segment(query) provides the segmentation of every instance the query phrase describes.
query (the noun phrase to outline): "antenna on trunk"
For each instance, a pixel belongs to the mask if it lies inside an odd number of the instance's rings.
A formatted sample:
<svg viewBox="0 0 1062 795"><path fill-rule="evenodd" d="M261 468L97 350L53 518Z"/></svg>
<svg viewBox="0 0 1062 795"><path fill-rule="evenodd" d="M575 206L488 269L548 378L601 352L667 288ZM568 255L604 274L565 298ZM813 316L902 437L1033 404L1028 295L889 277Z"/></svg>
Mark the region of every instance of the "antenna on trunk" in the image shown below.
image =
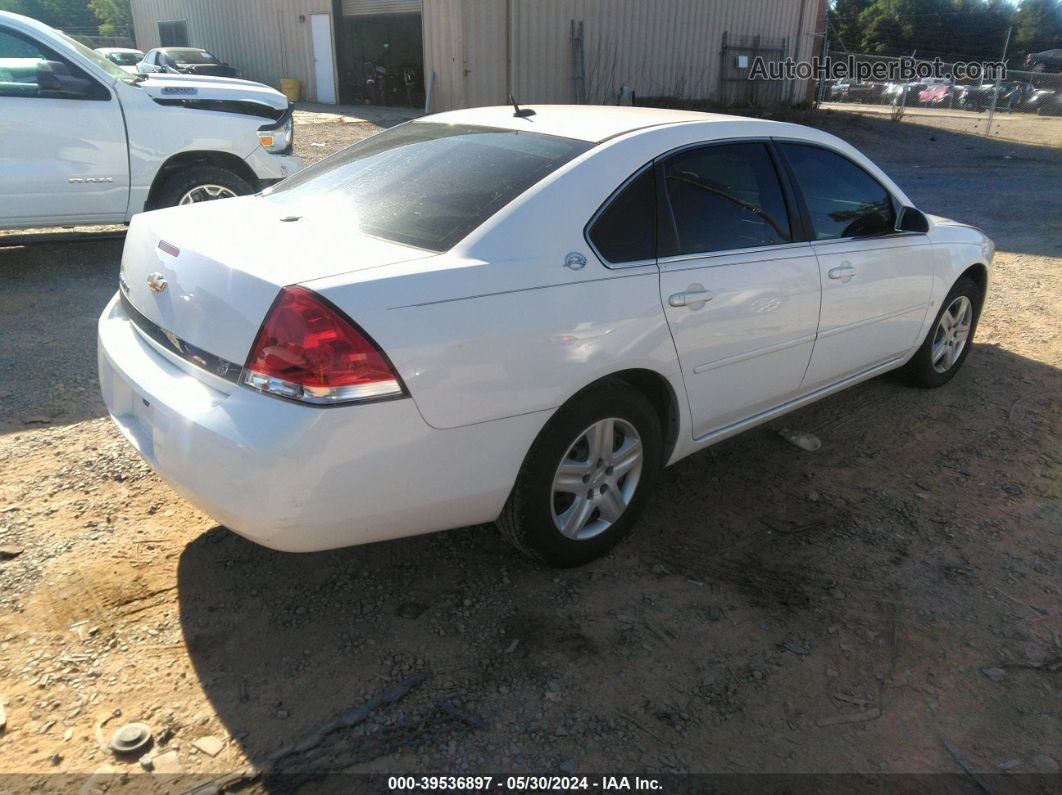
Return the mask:
<svg viewBox="0 0 1062 795"><path fill-rule="evenodd" d="M521 109L514 98L512 94L509 94L509 101L512 105L514 109L514 117L519 118L526 118L535 115L535 111L529 108Z"/></svg>

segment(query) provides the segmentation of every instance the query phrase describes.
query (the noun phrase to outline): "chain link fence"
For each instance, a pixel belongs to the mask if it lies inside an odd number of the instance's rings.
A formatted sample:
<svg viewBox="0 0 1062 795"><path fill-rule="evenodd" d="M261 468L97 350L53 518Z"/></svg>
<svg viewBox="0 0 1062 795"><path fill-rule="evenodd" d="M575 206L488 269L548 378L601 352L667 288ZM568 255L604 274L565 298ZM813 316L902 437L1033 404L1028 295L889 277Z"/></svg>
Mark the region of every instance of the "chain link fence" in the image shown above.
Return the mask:
<svg viewBox="0 0 1062 795"><path fill-rule="evenodd" d="M829 75L817 82L816 103L858 103L891 106L901 112L908 108L968 111L974 113L989 111L1008 113L1027 113L1048 116L1062 116L1062 74L1039 71L1022 71L1005 68L1002 63L967 61L944 62L939 59L934 60L849 53L832 53Z"/></svg>

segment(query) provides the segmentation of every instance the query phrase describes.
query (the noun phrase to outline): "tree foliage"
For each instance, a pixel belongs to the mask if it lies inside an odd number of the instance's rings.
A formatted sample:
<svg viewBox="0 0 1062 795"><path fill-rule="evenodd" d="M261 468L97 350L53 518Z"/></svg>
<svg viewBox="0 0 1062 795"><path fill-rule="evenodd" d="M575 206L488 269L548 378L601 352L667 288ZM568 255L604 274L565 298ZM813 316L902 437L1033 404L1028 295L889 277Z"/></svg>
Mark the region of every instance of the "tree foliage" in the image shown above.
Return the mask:
<svg viewBox="0 0 1062 795"><path fill-rule="evenodd" d="M107 36L122 36L132 38L134 34L131 6L131 0L89 0L89 6L100 22L100 34Z"/></svg>
<svg viewBox="0 0 1062 795"><path fill-rule="evenodd" d="M1028 53L1062 46L1062 0L1024 0L1017 6L1006 0L834 0L831 5L830 22L835 47L850 51L889 55L916 54L925 57L940 57L946 60L996 60L1001 55L1008 27L1013 28L1008 58L1013 62Z"/></svg>
<svg viewBox="0 0 1062 795"><path fill-rule="evenodd" d="M37 19L51 26L70 33L87 34L96 34L100 21L84 0L0 0L0 10L7 10Z"/></svg>

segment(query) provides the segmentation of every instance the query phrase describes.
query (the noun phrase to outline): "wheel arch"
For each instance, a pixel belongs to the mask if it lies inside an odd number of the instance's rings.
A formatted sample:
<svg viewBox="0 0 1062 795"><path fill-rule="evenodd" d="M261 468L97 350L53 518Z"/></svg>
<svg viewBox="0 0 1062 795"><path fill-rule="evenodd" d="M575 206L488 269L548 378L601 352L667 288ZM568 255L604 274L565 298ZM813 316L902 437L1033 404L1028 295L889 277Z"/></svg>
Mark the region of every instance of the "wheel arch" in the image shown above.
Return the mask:
<svg viewBox="0 0 1062 795"><path fill-rule="evenodd" d="M987 296L989 281L988 267L982 263L976 263L966 268L960 275L959 278L969 278L977 285L979 292L980 298L977 309L978 314L980 314Z"/></svg>
<svg viewBox="0 0 1062 795"><path fill-rule="evenodd" d="M666 377L657 371L643 368L632 368L614 372L599 378L583 387L561 404L557 411L577 400L588 392L607 387L611 383L622 383L640 392L649 400L659 419L663 433L662 444L662 463L666 463L670 460L678 440L681 420L679 401L673 385Z"/></svg>
<svg viewBox="0 0 1062 795"><path fill-rule="evenodd" d="M232 172L248 182L257 191L259 187L259 178L246 162L235 154L215 151L187 151L171 156L157 171L151 186L144 209L145 211L157 209L158 198L163 186L170 175L181 169L192 165L205 164L220 167Z"/></svg>

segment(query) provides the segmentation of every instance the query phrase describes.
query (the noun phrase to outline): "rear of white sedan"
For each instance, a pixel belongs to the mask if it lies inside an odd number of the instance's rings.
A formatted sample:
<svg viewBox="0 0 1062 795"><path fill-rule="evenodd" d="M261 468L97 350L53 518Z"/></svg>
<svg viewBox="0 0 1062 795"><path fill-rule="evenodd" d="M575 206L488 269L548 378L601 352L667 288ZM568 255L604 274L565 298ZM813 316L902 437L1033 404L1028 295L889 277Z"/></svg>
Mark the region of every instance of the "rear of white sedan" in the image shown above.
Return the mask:
<svg viewBox="0 0 1062 795"><path fill-rule="evenodd" d="M547 107L530 114L494 107L444 114L397 127L361 142L258 196L143 214L130 224L117 294L100 319L99 376L106 404L126 437L174 489L225 526L265 546L288 551L320 550L493 521L518 548L555 565L579 565L604 553L629 533L662 467L734 433L903 364L925 386L942 386L966 358L988 281L992 245L978 230L923 216L879 169L839 139L807 128L731 117L631 108Z"/></svg>

